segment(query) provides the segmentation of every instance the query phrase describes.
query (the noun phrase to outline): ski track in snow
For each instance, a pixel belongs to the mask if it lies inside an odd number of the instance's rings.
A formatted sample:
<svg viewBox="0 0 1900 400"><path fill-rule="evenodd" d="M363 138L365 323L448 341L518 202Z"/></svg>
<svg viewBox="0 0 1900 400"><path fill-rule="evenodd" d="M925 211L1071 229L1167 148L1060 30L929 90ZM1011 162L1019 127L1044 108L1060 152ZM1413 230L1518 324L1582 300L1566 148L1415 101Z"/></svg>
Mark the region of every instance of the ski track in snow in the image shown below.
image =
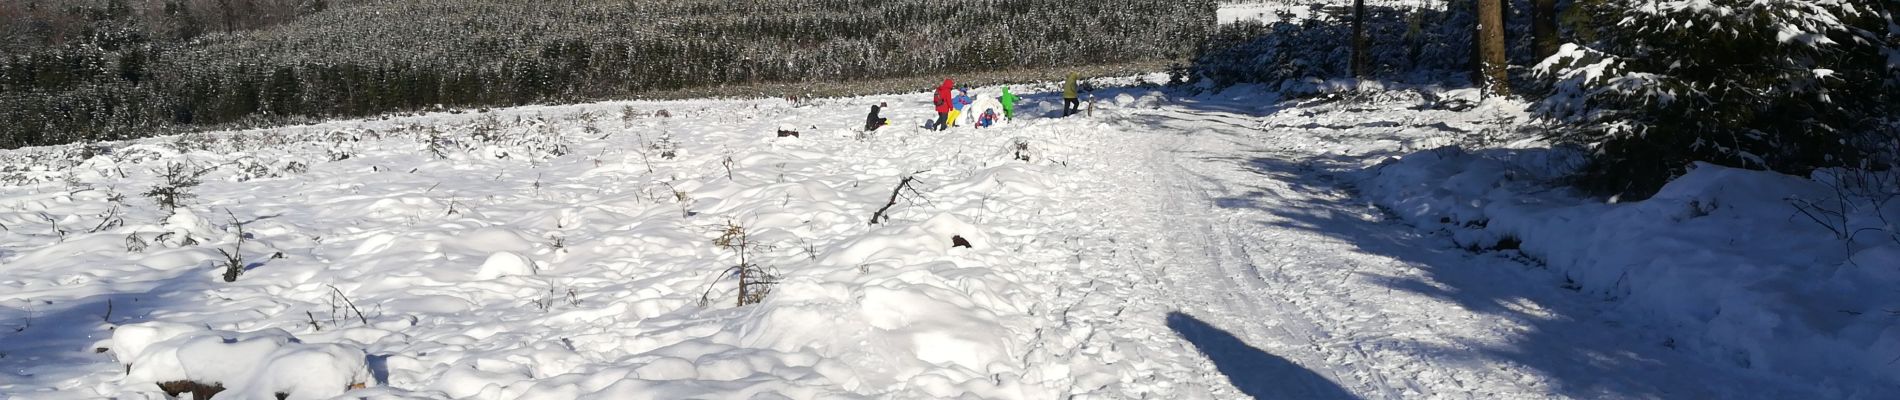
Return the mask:
<svg viewBox="0 0 1900 400"><path fill-rule="evenodd" d="M308 174L241 182L213 173L201 189L196 221L167 221L147 204L130 212L126 229L63 238L26 224L43 211L76 224L104 211L102 195L48 183L2 189L9 242L0 251L0 321L35 321L0 333L0 392L19 398L88 398L151 390L119 386L124 367L91 349L113 334L98 314L105 298L117 301L113 324L164 321L245 333L276 328L312 343L344 343L365 350L378 381L354 394L378 398L623 398L742 397L1001 398L1812 398L1826 393L1730 365L1674 353L1652 327L1621 320L1595 300L1561 289L1561 279L1507 255L1470 253L1393 221L1351 196L1349 172L1380 158L1445 145L1518 116L1503 106L1460 112L1415 109L1415 95L1288 103L1256 89L1182 99L1135 87L1102 90L1093 117L1047 118L1060 104L1045 87L1027 96L1025 119L1001 128L931 133L908 125L925 117L923 95L827 100L796 108L777 100L630 103L643 112L668 108L675 118L596 122L562 119L586 111L613 116L621 104L520 108L497 112L562 120L573 151L538 162L493 158L496 151L526 154L534 147L477 148L448 159L432 159L410 138L381 138L354 145L360 157L325 163L321 143L270 154L309 161ZM712 305L693 304L730 255L712 246L705 226L730 218L750 224L778 246L760 257L778 267L784 281L764 304L732 309L731 285L715 286ZM213 281L213 247L156 243L141 256L118 249L126 233L178 231L219 246L235 239L223 229L224 207L253 221L254 247L285 252L229 285ZM892 223L866 228L865 221L903 174L922 171L924 201L898 203ZM863 141L851 137L865 106L890 101L895 125ZM659 130L671 130L681 144L679 161L644 160L633 152ZM439 115L391 122L340 122L299 130L388 129L406 121L451 126L473 117ZM337 317L330 284L370 308L368 326ZM119 189L134 203L157 161L145 161ZM236 156L195 152L153 157L226 163ZM952 233L979 238L977 249L952 249L938 241ZM779 125L803 130L803 139L763 139ZM684 217L668 187L694 193ZM1031 146L1029 162L1015 160L1012 145L1020 137Z"/></svg>

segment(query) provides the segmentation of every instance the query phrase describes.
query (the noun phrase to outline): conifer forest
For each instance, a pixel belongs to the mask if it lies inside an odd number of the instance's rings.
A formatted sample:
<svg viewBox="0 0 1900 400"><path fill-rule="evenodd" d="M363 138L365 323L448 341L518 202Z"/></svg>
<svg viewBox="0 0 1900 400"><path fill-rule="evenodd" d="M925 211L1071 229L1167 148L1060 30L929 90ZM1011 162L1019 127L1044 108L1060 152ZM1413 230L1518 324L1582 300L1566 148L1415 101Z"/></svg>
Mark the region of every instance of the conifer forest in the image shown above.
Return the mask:
<svg viewBox="0 0 1900 400"><path fill-rule="evenodd" d="M1198 40L1213 29L1213 1L917 0L400 0L25 0L0 2L0 121L0 148L145 137L189 126L277 123L436 108L500 106L628 97L651 92L713 85L860 80L1188 57Z"/></svg>

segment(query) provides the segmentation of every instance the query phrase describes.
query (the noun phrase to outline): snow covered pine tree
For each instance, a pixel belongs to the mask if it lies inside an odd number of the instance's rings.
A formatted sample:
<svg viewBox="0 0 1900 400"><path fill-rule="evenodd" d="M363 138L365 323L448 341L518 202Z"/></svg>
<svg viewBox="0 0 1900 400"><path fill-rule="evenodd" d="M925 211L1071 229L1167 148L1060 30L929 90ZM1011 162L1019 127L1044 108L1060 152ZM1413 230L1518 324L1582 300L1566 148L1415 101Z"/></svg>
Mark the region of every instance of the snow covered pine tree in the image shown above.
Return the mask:
<svg viewBox="0 0 1900 400"><path fill-rule="evenodd" d="M1533 69L1538 77L1547 80L1554 92L1534 107L1542 116L1587 127L1561 132L1558 138L1593 147L1596 154L1583 183L1599 191L1644 197L1695 161L1803 175L1816 168L1838 166L1873 168L1893 166L1897 134L1895 93L1900 93L1900 30L1894 23L1895 2L1878 0L1669 0L1650 2L1583 0L1572 4L1567 20L1606 22L1604 26L1572 23L1578 42L1568 44Z"/></svg>

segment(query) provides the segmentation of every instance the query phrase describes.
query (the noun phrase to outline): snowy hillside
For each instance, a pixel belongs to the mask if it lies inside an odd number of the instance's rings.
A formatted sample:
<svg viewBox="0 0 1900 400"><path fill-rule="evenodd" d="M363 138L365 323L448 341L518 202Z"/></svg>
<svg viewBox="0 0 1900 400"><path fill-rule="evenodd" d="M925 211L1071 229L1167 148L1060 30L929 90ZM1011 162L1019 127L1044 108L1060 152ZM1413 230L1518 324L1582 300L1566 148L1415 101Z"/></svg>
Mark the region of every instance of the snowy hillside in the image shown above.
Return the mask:
<svg viewBox="0 0 1900 400"><path fill-rule="evenodd" d="M1535 148L1511 128L1526 116L1521 102L1472 103L1473 91L1407 87L1298 100L1244 85L1218 94L1184 96L1103 79L1089 115L1057 119L1054 86L1014 87L1027 101L1017 121L1000 127L933 132L914 127L931 115L924 94L808 101L740 100L610 103L406 117L0 153L0 398L164 398L161 386L187 380L222 385L220 397L505 399L756 398L1877 398L1893 386L1891 376L1845 375L1825 380L1785 354L1889 356L1894 323L1867 307L1863 317L1778 325L1761 321L1797 316L1765 310L1700 326L1680 318L1700 312L1643 294L1692 285L1665 275L1633 290L1575 277L1598 266L1556 261L1560 249L1459 196L1535 182L1432 175L1456 170L1421 154L1381 166L1386 158L1448 146ZM1489 232L1520 233L1521 253L1490 240L1467 251L1467 234L1418 222L1451 214L1459 226L1477 219L1472 206L1494 215ZM1690 300L1707 293L1801 294L1704 273L1709 291L1680 291ZM743 259L769 291L743 307L734 268ZM884 101L894 125L870 134L859 133L865 110ZM169 216L150 193L189 193ZM1418 191L1440 183L1470 182L1468 190ZM1887 276L1871 273L1838 277L1842 285ZM1823 266L1843 263L1839 253L1816 252ZM1869 249L1861 265L1892 259ZM1410 204L1407 192L1441 195ZM1752 350L1739 360L1716 349Z"/></svg>

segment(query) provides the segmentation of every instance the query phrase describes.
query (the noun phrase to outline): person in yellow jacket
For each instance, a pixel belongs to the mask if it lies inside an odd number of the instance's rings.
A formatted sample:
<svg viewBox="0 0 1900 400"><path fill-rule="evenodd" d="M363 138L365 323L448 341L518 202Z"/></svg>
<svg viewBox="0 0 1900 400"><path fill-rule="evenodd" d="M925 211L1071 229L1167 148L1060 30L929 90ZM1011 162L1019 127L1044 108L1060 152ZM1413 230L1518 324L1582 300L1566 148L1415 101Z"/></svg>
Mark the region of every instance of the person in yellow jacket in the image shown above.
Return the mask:
<svg viewBox="0 0 1900 400"><path fill-rule="evenodd" d="M1063 116L1067 117L1080 111L1077 84L1077 74L1071 71L1064 85L1063 100L1064 98L1064 109Z"/></svg>

